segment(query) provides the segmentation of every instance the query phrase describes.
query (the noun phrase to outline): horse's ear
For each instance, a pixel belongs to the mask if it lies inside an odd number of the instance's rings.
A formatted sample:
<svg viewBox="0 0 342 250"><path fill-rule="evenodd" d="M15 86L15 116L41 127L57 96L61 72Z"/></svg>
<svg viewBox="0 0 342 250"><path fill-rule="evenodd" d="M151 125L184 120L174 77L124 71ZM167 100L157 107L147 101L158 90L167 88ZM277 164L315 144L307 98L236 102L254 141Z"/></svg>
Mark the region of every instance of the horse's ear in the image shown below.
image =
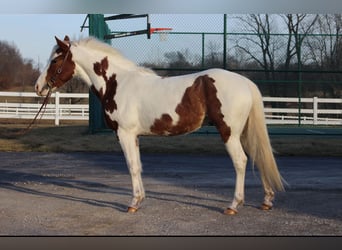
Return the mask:
<svg viewBox="0 0 342 250"><path fill-rule="evenodd" d="M69 36L66 35L64 38L65 43L66 42L70 42L70 40Z"/></svg>
<svg viewBox="0 0 342 250"><path fill-rule="evenodd" d="M67 43L59 39L55 36L55 37L57 44L62 51L67 51L68 49L68 45L66 44Z"/></svg>

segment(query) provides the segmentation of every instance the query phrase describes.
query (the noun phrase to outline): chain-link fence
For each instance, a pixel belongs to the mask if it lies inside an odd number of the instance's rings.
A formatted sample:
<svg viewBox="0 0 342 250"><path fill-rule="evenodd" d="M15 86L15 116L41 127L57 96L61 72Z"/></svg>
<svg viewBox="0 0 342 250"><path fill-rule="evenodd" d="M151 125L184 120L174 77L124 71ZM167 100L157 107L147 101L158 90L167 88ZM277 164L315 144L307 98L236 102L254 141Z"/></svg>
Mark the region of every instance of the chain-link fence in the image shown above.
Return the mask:
<svg viewBox="0 0 342 250"><path fill-rule="evenodd" d="M153 33L149 39L144 35L121 38L111 40L112 46L120 50L125 56L139 64L153 69L160 75L169 76L189 73L215 67L228 69L247 76L259 86L263 96L282 97L299 97L299 103L302 97L319 97L338 98L342 97L342 37L340 32L342 28L342 20L341 15L218 15L201 15L197 14L189 15L163 15L148 15L152 27L161 27L172 28L172 31ZM146 28L146 21L140 20L134 20L106 21L111 34Z"/></svg>
<svg viewBox="0 0 342 250"><path fill-rule="evenodd" d="M288 16L270 15L267 21L264 14L252 17L245 15L150 15L151 23L153 27L168 27L174 29L170 32L153 33L150 40L144 36L136 36L111 40L112 45L123 52L126 56L137 63L155 69L160 75L177 75L214 67L225 68L246 75L258 84L264 95L277 96L296 96L301 95L307 97L315 96L334 97L341 97L342 47L342 37L338 32L337 21L335 20L327 24L317 24L317 28L305 29L316 18L315 23L318 23L316 15L306 15L297 31L288 31ZM128 31L145 25L143 21L136 21L122 20L119 22L107 22L112 32ZM323 25L330 25L330 34L317 34L319 28L323 33ZM336 26L334 34L332 26Z"/></svg>

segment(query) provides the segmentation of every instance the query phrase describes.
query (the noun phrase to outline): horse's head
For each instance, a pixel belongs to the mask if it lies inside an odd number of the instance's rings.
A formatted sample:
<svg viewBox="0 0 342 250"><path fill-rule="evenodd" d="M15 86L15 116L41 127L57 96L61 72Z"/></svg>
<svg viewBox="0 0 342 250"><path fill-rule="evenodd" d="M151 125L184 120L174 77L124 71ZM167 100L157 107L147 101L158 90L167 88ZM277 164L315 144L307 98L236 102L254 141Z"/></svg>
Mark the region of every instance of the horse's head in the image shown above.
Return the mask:
<svg viewBox="0 0 342 250"><path fill-rule="evenodd" d="M65 35L64 42L56 37L55 37L57 44L53 49L48 64L39 77L36 82L35 87L36 93L41 96L45 96L51 90L53 91L63 85L69 80L73 77L75 70L75 64L72 59L72 54L70 50L71 44L69 37Z"/></svg>

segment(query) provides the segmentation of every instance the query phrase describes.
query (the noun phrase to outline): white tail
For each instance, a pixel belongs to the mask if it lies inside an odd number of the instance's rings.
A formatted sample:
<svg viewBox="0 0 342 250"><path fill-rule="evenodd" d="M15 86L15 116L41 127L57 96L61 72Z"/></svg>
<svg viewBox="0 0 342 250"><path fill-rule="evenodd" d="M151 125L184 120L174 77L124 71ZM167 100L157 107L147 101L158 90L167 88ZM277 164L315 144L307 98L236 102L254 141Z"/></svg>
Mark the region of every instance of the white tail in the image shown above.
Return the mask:
<svg viewBox="0 0 342 250"><path fill-rule="evenodd" d="M251 159L252 159L253 165L256 164L260 172L261 177L263 184L268 186L277 191L283 191L284 187L283 182L285 183L278 170L276 162L274 158L272 148L270 142L266 125L262 99L262 97L258 89L255 84L251 82L250 84L250 88L252 92L253 99L253 103L244 132L242 138L242 143L244 148Z"/></svg>

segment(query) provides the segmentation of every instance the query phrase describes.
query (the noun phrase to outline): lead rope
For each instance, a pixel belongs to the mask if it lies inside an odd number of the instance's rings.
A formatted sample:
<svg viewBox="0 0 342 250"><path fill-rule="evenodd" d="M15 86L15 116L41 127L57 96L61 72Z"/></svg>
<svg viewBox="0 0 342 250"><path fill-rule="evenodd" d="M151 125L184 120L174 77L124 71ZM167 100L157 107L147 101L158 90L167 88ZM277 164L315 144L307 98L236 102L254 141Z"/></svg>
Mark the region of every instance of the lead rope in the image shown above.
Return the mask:
<svg viewBox="0 0 342 250"><path fill-rule="evenodd" d="M52 88L49 88L49 90L39 110L35 116L32 120L28 125L27 127L13 134L19 136L21 136L27 134L32 127L33 125L36 121L40 113L41 115L39 119L40 121L44 114L45 113L47 104L52 92ZM41 114L41 112L43 109L43 112Z"/></svg>

